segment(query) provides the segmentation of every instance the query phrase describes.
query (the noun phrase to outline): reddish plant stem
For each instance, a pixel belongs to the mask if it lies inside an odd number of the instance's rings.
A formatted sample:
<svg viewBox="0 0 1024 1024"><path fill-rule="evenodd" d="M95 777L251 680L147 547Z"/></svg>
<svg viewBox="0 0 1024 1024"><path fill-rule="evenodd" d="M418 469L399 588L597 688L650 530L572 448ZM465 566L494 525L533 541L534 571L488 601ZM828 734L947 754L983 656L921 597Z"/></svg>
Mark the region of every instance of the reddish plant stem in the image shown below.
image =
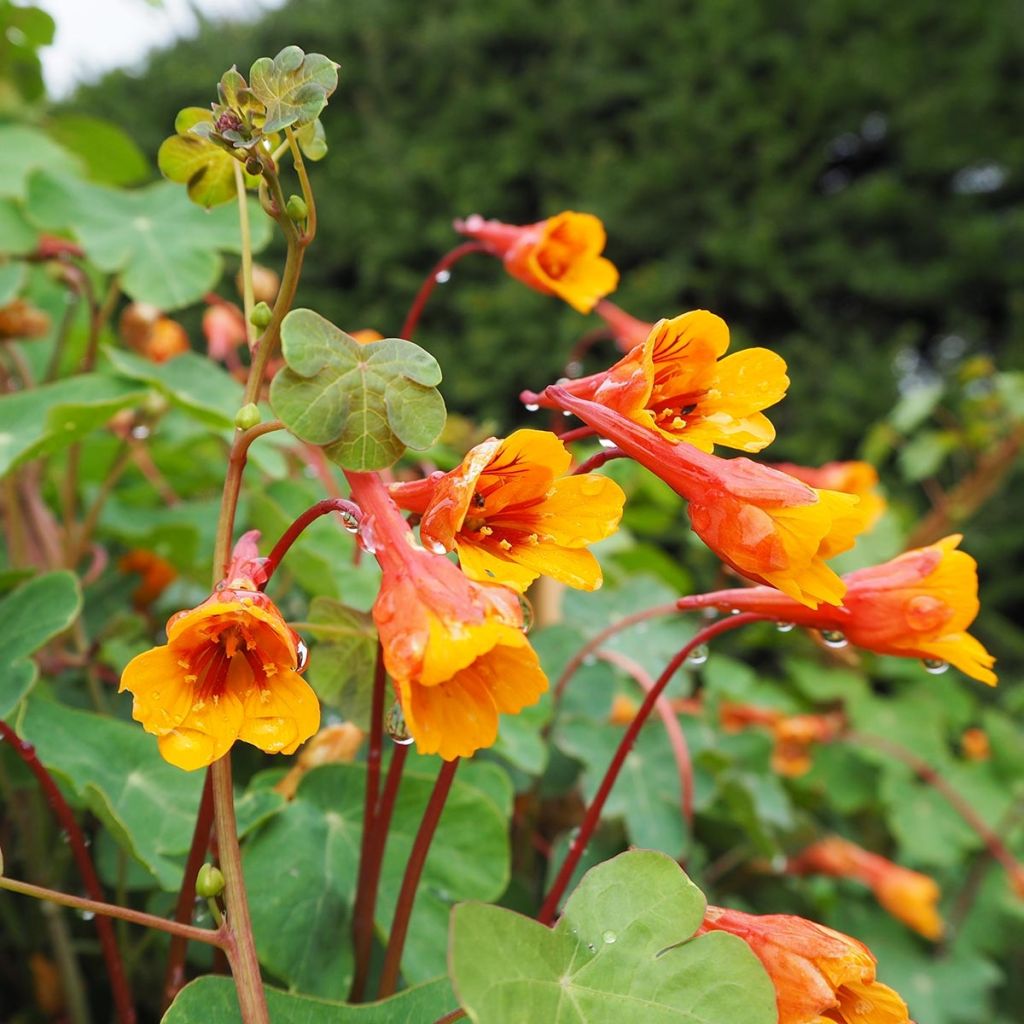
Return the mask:
<svg viewBox="0 0 1024 1024"><path fill-rule="evenodd" d="M611 329L606 326L596 328L586 333L579 338L569 353L565 368L565 376L570 378L580 376L579 372L575 373L569 372L577 367L581 367L583 359L595 344L605 340L614 340L615 336Z"/></svg>
<svg viewBox="0 0 1024 1024"><path fill-rule="evenodd" d="M437 262L425 278L409 310L400 333L400 337L411 341L426 303L438 283L437 275L448 270L469 253L488 251L486 246L477 241L468 241L452 249Z"/></svg>
<svg viewBox="0 0 1024 1024"><path fill-rule="evenodd" d="M386 998L395 992L399 976L402 954L418 887L431 842L443 810L459 761L456 757L453 761L444 761L427 805L408 860L397 902L379 984L378 998Z"/></svg>
<svg viewBox="0 0 1024 1024"><path fill-rule="evenodd" d="M882 737L856 732L848 732L841 737L847 741L871 747L905 764L925 783L935 789L981 839L991 856L999 862L1009 875L1011 882L1024 878L1024 867L1008 848L1000 835L981 818L969 801L928 763L911 751L897 743Z"/></svg>
<svg viewBox="0 0 1024 1024"><path fill-rule="evenodd" d="M34 775L61 828L65 831L78 869L90 898L97 903L104 903L104 893L86 844L85 838L73 813L48 770L38 758L31 743L21 740L7 724L0 719L0 735ZM113 927L108 917L97 915L94 919L102 950L119 1024L136 1024L136 1013Z"/></svg>
<svg viewBox="0 0 1024 1024"><path fill-rule="evenodd" d="M405 762L409 749L409 745L395 744L383 792L376 808L368 857L361 859L359 884L353 914L353 934L355 950L355 968L349 1002L361 1002L364 997L372 950L373 926L380 878L391 820Z"/></svg>
<svg viewBox="0 0 1024 1024"><path fill-rule="evenodd" d="M612 636L638 623L662 616L678 612L677 605L673 602L648 608L624 617L605 628L584 644L568 662L553 688L553 702L557 705L569 681L588 656L597 651Z"/></svg>
<svg viewBox="0 0 1024 1024"><path fill-rule="evenodd" d="M557 434L558 438L565 444L594 436L596 432L590 426L582 426Z"/></svg>
<svg viewBox="0 0 1024 1024"><path fill-rule="evenodd" d="M635 741L661 694L678 669L695 648L699 647L720 634L756 621L761 621L761 617L753 614L743 614L716 621L701 629L669 662L649 692L633 720L627 728L594 798L587 810L557 876L542 905L536 919L543 924L551 924L560 902L595 829L608 796Z"/></svg>
<svg viewBox="0 0 1024 1024"><path fill-rule="evenodd" d="M197 874L204 861L209 846L213 820L212 785L211 772L207 769L192 840L175 909L174 920L182 924L189 924L192 919L196 895L195 888ZM164 977L161 1013L165 1012L185 982L185 960L188 939L183 936L177 935L171 940Z"/></svg>
<svg viewBox="0 0 1024 1024"><path fill-rule="evenodd" d="M662 720L676 763L680 779L682 813L692 833L694 789L692 760L685 735L670 702L663 695L656 699L656 708ZM657 684L640 664L620 652L612 650L600 650L597 656L624 670L649 694Z"/></svg>
<svg viewBox="0 0 1024 1024"><path fill-rule="evenodd" d="M369 726L363 823L360 856L352 924L355 964L350 996L350 1002L360 1002L364 996L372 948L373 916L380 865L373 865L373 854L376 847L375 834L378 806L383 736L383 720L387 681L382 648L379 642L378 647Z"/></svg>
<svg viewBox="0 0 1024 1024"><path fill-rule="evenodd" d="M317 519L336 511L343 516L358 523L362 513L355 503L342 498L332 497L320 500L306 510L290 525L274 547L264 564L267 582L279 566L284 556L306 528Z"/></svg>
<svg viewBox="0 0 1024 1024"><path fill-rule="evenodd" d="M435 1024L452 1024L456 1021L465 1018L466 1014L465 1011L460 1008L450 1012L435 1022Z"/></svg>
<svg viewBox="0 0 1024 1024"><path fill-rule="evenodd" d="M571 475L583 475L599 468L611 460L619 458L626 457L626 453L622 449L616 447L612 448L605 448L591 456L573 470Z"/></svg>

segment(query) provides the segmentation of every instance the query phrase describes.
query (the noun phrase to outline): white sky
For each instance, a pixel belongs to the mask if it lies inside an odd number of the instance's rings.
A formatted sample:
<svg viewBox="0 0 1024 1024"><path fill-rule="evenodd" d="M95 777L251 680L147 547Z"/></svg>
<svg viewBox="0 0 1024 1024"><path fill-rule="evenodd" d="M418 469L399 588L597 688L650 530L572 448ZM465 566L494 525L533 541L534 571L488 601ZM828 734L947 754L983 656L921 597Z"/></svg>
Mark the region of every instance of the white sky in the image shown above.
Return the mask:
<svg viewBox="0 0 1024 1024"><path fill-rule="evenodd" d="M165 47L178 38L192 34L196 28L195 7L211 17L220 16L254 21L262 12L281 5L285 0L32 0L33 5L40 7L56 19L55 44L40 51L49 96L56 98L64 97L80 82L93 80L110 68L142 65L149 49Z"/></svg>

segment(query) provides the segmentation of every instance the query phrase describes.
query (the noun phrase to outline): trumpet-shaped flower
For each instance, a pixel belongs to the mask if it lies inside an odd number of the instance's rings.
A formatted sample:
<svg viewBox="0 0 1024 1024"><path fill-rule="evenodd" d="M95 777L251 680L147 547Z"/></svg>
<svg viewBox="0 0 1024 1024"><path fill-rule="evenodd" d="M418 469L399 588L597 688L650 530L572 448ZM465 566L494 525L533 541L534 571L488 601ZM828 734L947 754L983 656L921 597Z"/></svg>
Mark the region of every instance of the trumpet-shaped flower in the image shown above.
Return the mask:
<svg viewBox="0 0 1024 1024"><path fill-rule="evenodd" d="M603 299L596 304L594 311L604 320L620 350L626 352L644 343L654 326L652 323L641 320L631 315L609 300Z"/></svg>
<svg viewBox="0 0 1024 1024"><path fill-rule="evenodd" d="M894 990L876 981L876 961L866 946L846 935L797 916L783 915L756 915L709 906L699 933L726 931L743 939L760 960L776 989L779 1024L909 1024L908 1007Z"/></svg>
<svg viewBox="0 0 1024 1024"><path fill-rule="evenodd" d="M122 573L135 573L140 577L138 585L132 595L133 605L139 609L144 609L154 602L178 575L174 566L155 552L143 549L135 549L119 558L118 567Z"/></svg>
<svg viewBox="0 0 1024 1024"><path fill-rule="evenodd" d="M548 395L661 478L689 502L691 527L718 556L742 575L780 590L812 609L822 602L838 604L846 590L840 578L825 564L825 560L851 547L863 524L855 496L816 490L782 473L743 458L723 460L680 441L672 442L605 405L577 398L561 387L548 387Z"/></svg>
<svg viewBox="0 0 1024 1024"><path fill-rule="evenodd" d="M776 620L843 634L851 644L883 654L920 658L940 669L948 662L982 683L996 685L995 660L978 640L966 632L979 611L976 561L958 548L962 536L953 534L925 548L915 549L879 565L859 570L845 575L846 592L842 607L811 610L767 588L734 589L680 599L681 608L713 607L754 612Z"/></svg>
<svg viewBox="0 0 1024 1024"><path fill-rule="evenodd" d="M904 867L838 836L830 836L808 847L790 861L787 870L795 874L818 874L857 879L870 887L879 903L888 913L933 942L942 936L944 928L937 906L940 895L939 887L931 877Z"/></svg>
<svg viewBox="0 0 1024 1024"><path fill-rule="evenodd" d="M489 252L501 259L511 275L541 293L557 295L580 313L588 313L598 300L617 288L619 274L614 265L601 254L607 241L603 223L593 214L566 211L537 223L523 226L511 225L476 215L455 222L455 229L464 235L483 243Z"/></svg>
<svg viewBox="0 0 1024 1024"><path fill-rule="evenodd" d="M877 470L870 463L855 460L830 462L820 467L810 467L789 463L773 463L773 467L814 487L834 490L857 495L860 499L860 508L866 519L866 529L871 529L886 509L886 501L877 491L879 480Z"/></svg>
<svg viewBox="0 0 1024 1024"><path fill-rule="evenodd" d="M783 398L789 383L784 360L766 348L751 348L722 358L729 345L729 330L724 320L705 310L697 310L655 323L643 344L633 348L608 370L559 385L565 392L606 406L672 442L683 440L708 453L716 444L749 452L759 451L773 441L776 431L762 411ZM560 407L549 391L540 396L525 391L522 397L526 403Z"/></svg>
<svg viewBox="0 0 1024 1024"><path fill-rule="evenodd" d="M621 516L625 495L615 481L597 474L566 476L572 458L560 440L550 432L523 429L502 440L493 438L473 448L456 470L414 482L393 484L389 493L401 507L421 514L420 532L425 543L436 550L457 551L464 573L475 581L500 583L521 592L540 575L547 575L578 589L593 590L602 584L601 566L586 547L614 533Z"/></svg>
<svg viewBox="0 0 1024 1024"><path fill-rule="evenodd" d="M225 581L198 607L175 614L167 624L168 643L138 655L125 668L119 688L133 693L133 717L158 738L159 753L169 762L188 771L204 767L225 754L238 739L271 753L291 753L318 729L320 715L317 697L299 674L301 642L270 599L257 589L261 582L255 544L258 534L250 533L241 538Z"/></svg>
<svg viewBox="0 0 1024 1024"><path fill-rule="evenodd" d="M504 587L474 582L442 554L432 553L421 547L377 475L351 473L352 494L363 510L362 532L369 537L384 574L373 612L383 650L385 666L395 685L409 732L422 754L437 753L446 760L468 755L496 741L499 713L515 713L538 700L549 684L523 631L523 613L517 593Z"/></svg>

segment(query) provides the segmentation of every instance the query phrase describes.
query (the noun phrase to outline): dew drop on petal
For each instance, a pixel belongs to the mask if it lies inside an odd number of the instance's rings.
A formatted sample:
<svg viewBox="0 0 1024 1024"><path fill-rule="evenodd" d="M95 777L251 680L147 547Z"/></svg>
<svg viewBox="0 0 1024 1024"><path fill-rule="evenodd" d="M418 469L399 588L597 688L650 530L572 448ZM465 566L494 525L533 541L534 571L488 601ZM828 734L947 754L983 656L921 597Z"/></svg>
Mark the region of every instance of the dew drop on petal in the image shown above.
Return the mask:
<svg viewBox="0 0 1024 1024"><path fill-rule="evenodd" d="M535 614L533 606L529 599L524 594L519 594L518 597L523 619L521 627L522 632L527 633L532 629L535 619Z"/></svg>
<svg viewBox="0 0 1024 1024"><path fill-rule="evenodd" d="M413 742L413 738L409 732L401 705L396 701L389 710L385 718L385 730L389 736L397 745L408 745Z"/></svg>
<svg viewBox="0 0 1024 1024"><path fill-rule="evenodd" d="M949 668L949 663L940 659L923 659L922 664L924 668L928 673L937 675L945 673Z"/></svg>
<svg viewBox="0 0 1024 1024"><path fill-rule="evenodd" d="M446 549L444 545L437 541L429 541L427 544L428 549L435 555L442 555L446 554Z"/></svg>
<svg viewBox="0 0 1024 1024"><path fill-rule="evenodd" d="M827 647L835 649L840 649L847 646L848 642L845 636L842 632L835 630L822 630L820 634L822 641Z"/></svg>
<svg viewBox="0 0 1024 1024"><path fill-rule="evenodd" d="M786 633L790 632L795 628L795 624L791 622L777 622L776 627L777 631L781 633Z"/></svg>
<svg viewBox="0 0 1024 1024"><path fill-rule="evenodd" d="M687 664L692 667L697 667L703 665L708 661L709 655L709 650L708 646L704 644L700 644L691 651L686 660Z"/></svg>
<svg viewBox="0 0 1024 1024"><path fill-rule="evenodd" d="M526 403L525 406L526 411L535 412L539 410L539 404L533 403Z"/></svg>
<svg viewBox="0 0 1024 1024"><path fill-rule="evenodd" d="M300 639L296 645L296 654L297 662L295 671L300 672L304 671L308 662L308 646Z"/></svg>

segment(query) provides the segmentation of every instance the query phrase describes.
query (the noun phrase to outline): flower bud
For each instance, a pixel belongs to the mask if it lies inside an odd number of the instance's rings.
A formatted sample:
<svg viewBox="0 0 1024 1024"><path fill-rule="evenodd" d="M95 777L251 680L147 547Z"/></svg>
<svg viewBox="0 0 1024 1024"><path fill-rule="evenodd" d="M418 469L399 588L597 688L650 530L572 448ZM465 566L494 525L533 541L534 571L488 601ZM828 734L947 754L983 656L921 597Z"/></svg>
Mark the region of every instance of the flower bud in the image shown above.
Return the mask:
<svg viewBox="0 0 1024 1024"><path fill-rule="evenodd" d="M286 206L286 211L290 219L297 222L305 219L308 215L308 208L306 202L299 196L294 194L288 198Z"/></svg>
<svg viewBox="0 0 1024 1024"><path fill-rule="evenodd" d="M198 896L205 898L212 898L221 894L224 890L225 880L221 871L216 866L205 862L199 870L196 879L196 892Z"/></svg>
<svg viewBox="0 0 1024 1024"><path fill-rule="evenodd" d="M252 324L261 330L265 329L269 324L272 318L272 311L269 305L264 301L260 301L254 307L250 315L250 320Z"/></svg>
<svg viewBox="0 0 1024 1024"><path fill-rule="evenodd" d="M280 283L279 275L273 270L255 262L251 269L251 274L253 293L256 302L273 303L277 295ZM240 272L239 277L239 294L243 292Z"/></svg>
<svg viewBox="0 0 1024 1024"><path fill-rule="evenodd" d="M262 418L258 407L255 403L248 403L240 408L236 413L235 420L235 426L241 430L246 430L259 424Z"/></svg>

